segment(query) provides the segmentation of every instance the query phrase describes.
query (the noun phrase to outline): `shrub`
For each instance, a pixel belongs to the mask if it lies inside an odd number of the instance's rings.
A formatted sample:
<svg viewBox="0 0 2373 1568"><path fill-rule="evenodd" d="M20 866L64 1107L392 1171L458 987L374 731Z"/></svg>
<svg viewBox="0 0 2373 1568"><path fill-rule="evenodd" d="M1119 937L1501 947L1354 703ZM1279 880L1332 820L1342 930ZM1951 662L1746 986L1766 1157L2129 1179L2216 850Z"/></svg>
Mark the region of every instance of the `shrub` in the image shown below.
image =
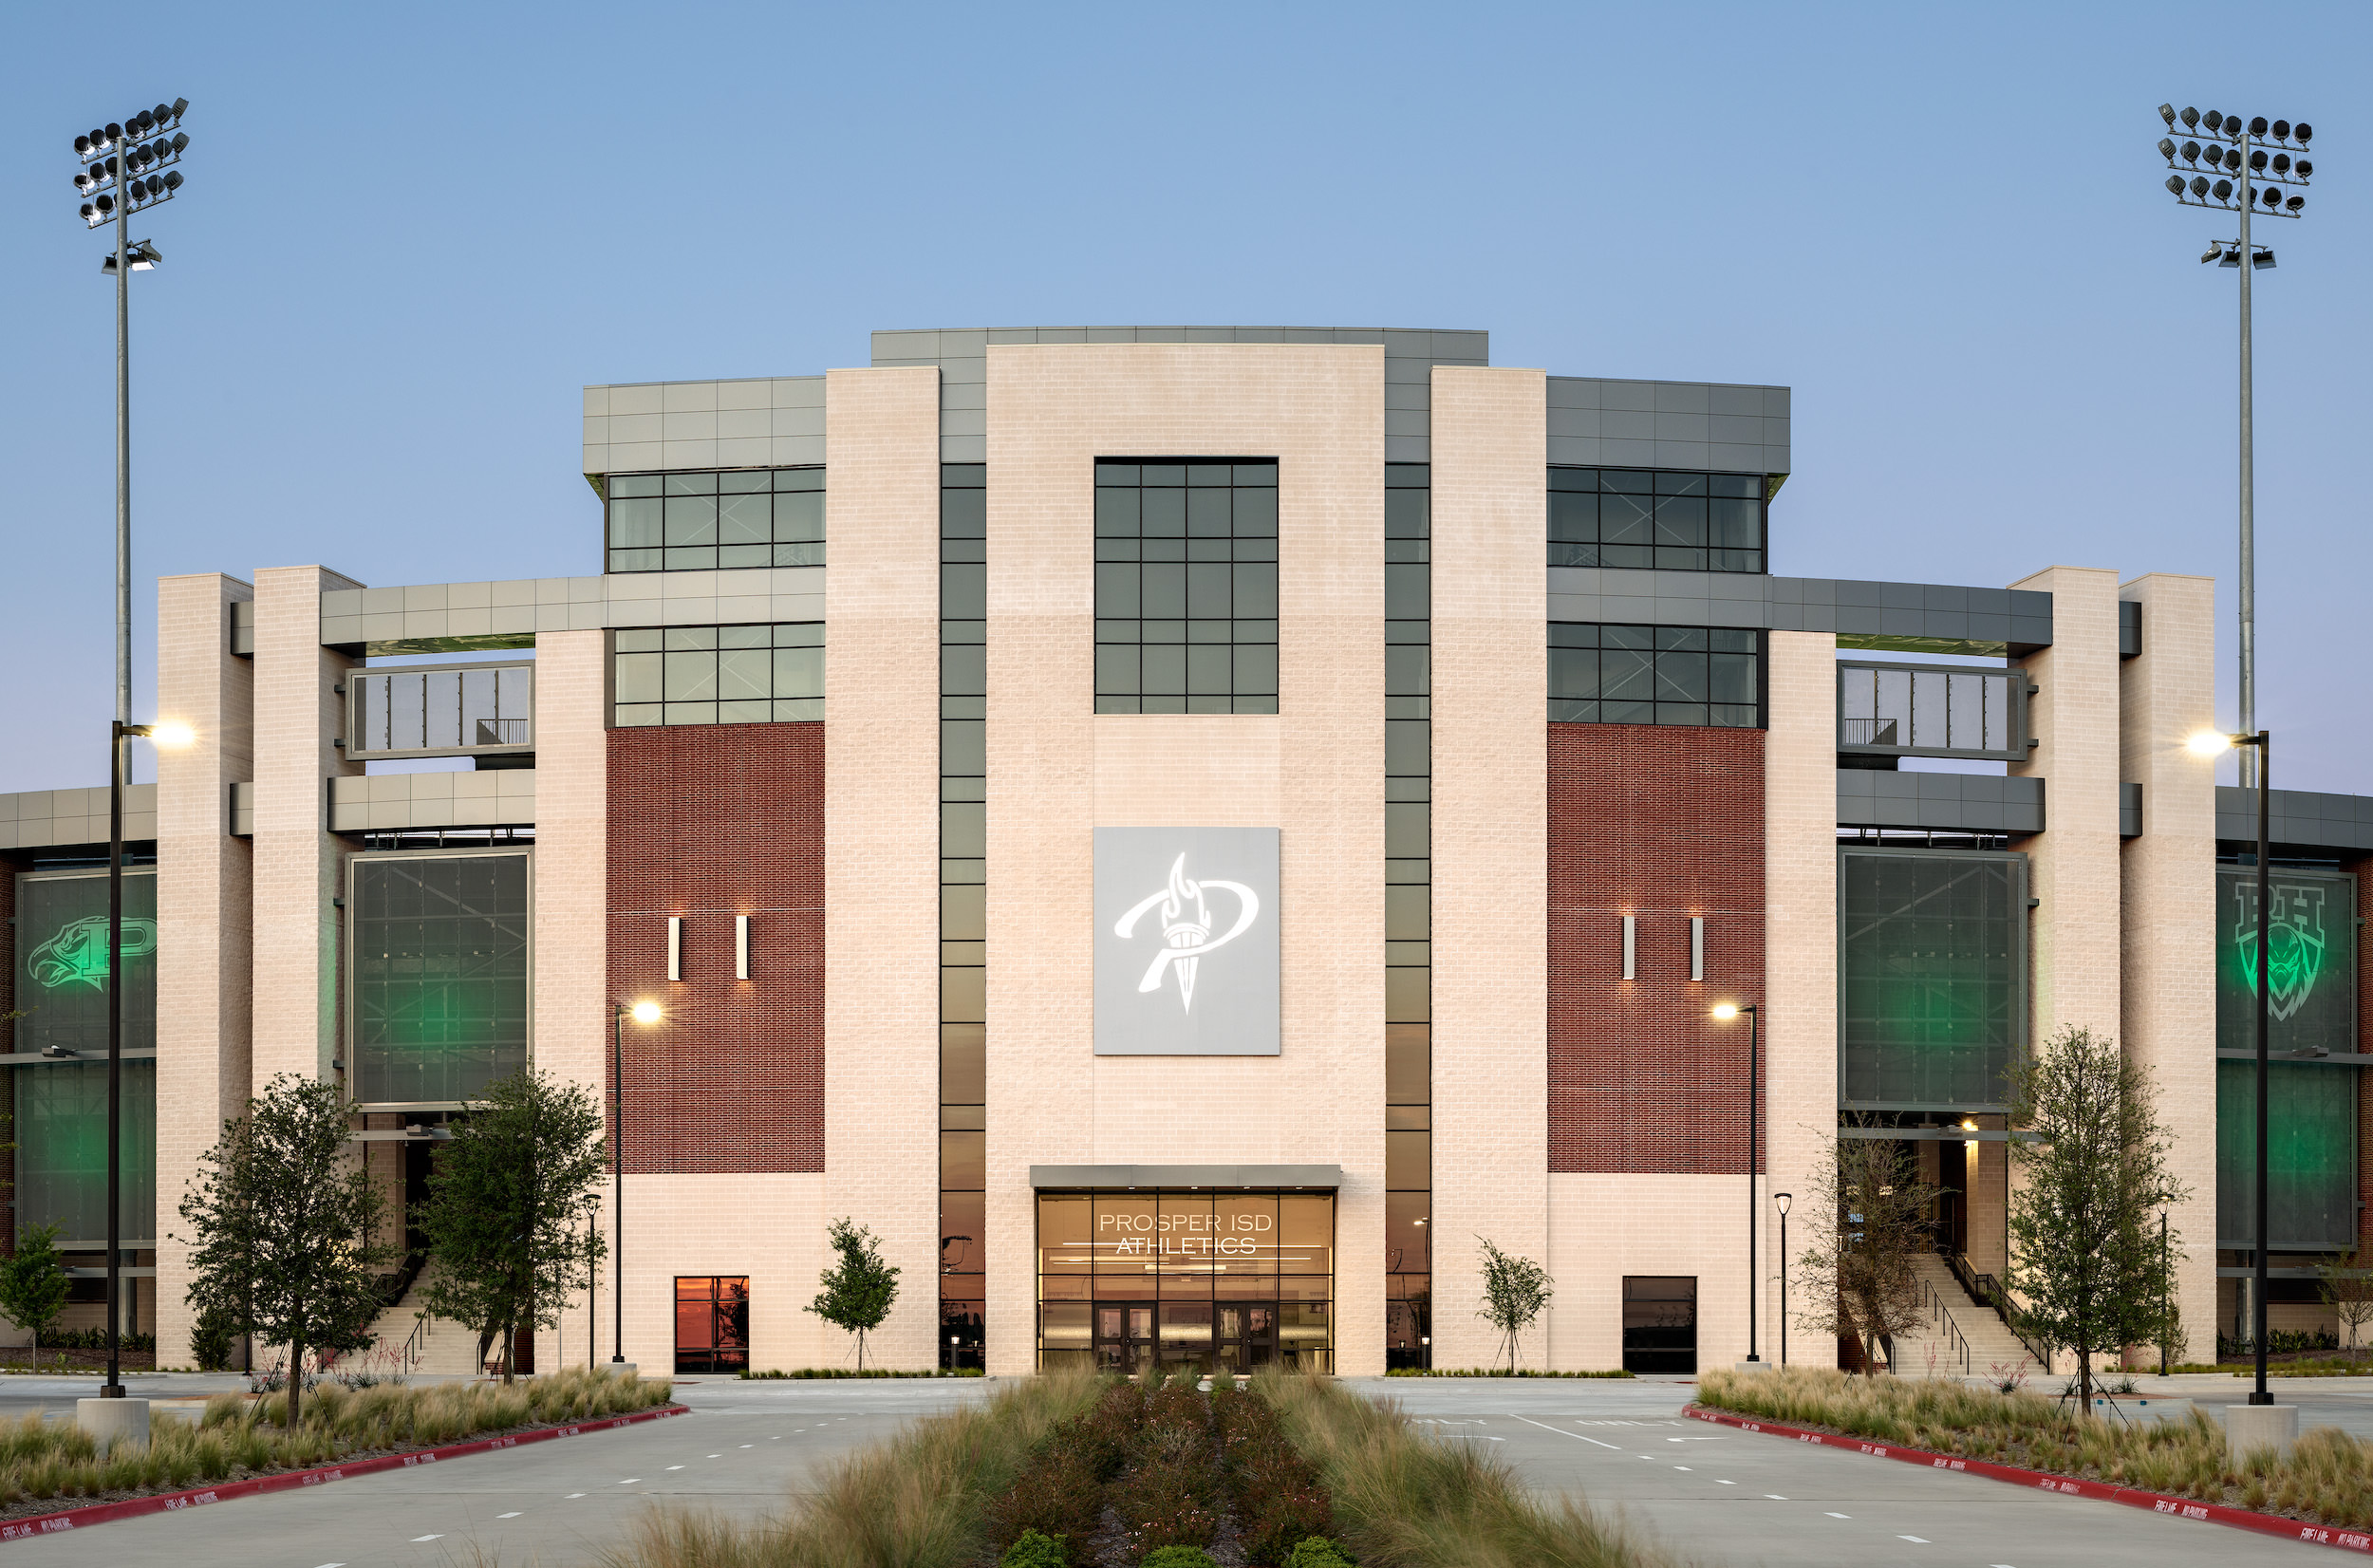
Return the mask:
<svg viewBox="0 0 2373 1568"><path fill-rule="evenodd" d="M1098 1526L1102 1503L1101 1480L1090 1457L1065 1445L1059 1428L988 1507L987 1518L992 1542L1011 1542L1005 1563L1012 1564L1011 1551L1028 1540L1045 1541L1061 1556L1049 1561L1089 1560L1090 1540ZM1018 1559L1036 1568L1037 1559Z"/></svg>
<svg viewBox="0 0 2373 1568"><path fill-rule="evenodd" d="M194 1360L201 1372L228 1370L234 1342L232 1324L218 1309L210 1306L200 1312L192 1332L191 1348Z"/></svg>
<svg viewBox="0 0 2373 1568"><path fill-rule="evenodd" d="M1168 1545L1156 1549L1144 1558L1140 1568L1219 1568L1216 1560L1205 1552L1197 1547L1186 1545Z"/></svg>
<svg viewBox="0 0 2373 1568"><path fill-rule="evenodd" d="M1282 1568L1355 1568L1354 1562L1334 1541L1323 1537L1313 1536L1303 1539L1282 1561Z"/></svg>
<svg viewBox="0 0 2373 1568"><path fill-rule="evenodd" d="M1036 1530L1024 1530L1000 1558L1000 1568L1068 1568L1069 1558L1062 1543Z"/></svg>

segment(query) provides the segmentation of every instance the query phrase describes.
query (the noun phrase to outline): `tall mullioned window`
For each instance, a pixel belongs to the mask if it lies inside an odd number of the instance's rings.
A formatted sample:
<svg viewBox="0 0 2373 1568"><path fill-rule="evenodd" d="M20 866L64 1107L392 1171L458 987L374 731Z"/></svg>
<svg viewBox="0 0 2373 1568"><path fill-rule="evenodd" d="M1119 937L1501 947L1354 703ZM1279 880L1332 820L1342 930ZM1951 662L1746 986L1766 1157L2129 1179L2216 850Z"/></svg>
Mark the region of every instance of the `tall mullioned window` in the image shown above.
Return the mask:
<svg viewBox="0 0 2373 1568"><path fill-rule="evenodd" d="M1554 722L1590 722L1754 728L1763 726L1762 632L1747 629L1550 623L1548 719Z"/></svg>
<svg viewBox="0 0 2373 1568"><path fill-rule="evenodd" d="M940 1183L941 1186L940 1354L942 1367L981 1369L985 1355L985 592L986 478L985 464L942 464L941 516L941 961Z"/></svg>
<svg viewBox="0 0 2373 1568"><path fill-rule="evenodd" d="M1095 711L1099 713L1276 713L1278 709L1278 471L1275 459L1179 458L1167 460L1098 459L1095 468Z"/></svg>
<svg viewBox="0 0 2373 1568"><path fill-rule="evenodd" d="M1760 475L1554 467L1549 470L1548 565L1553 566L1759 572L1766 570L1766 478Z"/></svg>
<svg viewBox="0 0 2373 1568"><path fill-rule="evenodd" d="M1392 1369L1429 1366L1430 1305L1429 1226L1430 1193L1430 467L1424 464L1389 464L1385 470L1386 853L1386 1224L1387 1363Z"/></svg>
<svg viewBox="0 0 2373 1568"><path fill-rule="evenodd" d="M607 571L619 572L820 566L825 565L825 469L819 466L789 469L708 471L611 475L606 479Z"/></svg>
<svg viewBox="0 0 2373 1568"><path fill-rule="evenodd" d="M436 852L355 856L348 862L349 1023L351 1089L357 1103L405 1106L458 1105L527 1063L530 959L530 867L527 852L485 853Z"/></svg>
<svg viewBox="0 0 2373 1568"><path fill-rule="evenodd" d="M824 718L824 626L820 622L772 625L626 628L616 632L613 658L613 723L618 727L807 721Z"/></svg>

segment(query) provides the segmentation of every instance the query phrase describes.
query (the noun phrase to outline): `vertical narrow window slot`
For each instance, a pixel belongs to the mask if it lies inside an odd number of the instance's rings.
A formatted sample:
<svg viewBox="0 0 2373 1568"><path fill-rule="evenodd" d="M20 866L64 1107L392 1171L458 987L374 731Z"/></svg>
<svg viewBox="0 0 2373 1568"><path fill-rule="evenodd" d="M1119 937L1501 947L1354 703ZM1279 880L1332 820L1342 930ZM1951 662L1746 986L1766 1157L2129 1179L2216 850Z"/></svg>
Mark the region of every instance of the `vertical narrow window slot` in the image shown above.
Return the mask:
<svg viewBox="0 0 2373 1568"><path fill-rule="evenodd" d="M1704 978L1705 936L1705 917L1692 917L1691 921L1691 968L1690 979L1693 981L1702 981Z"/></svg>
<svg viewBox="0 0 2373 1568"><path fill-rule="evenodd" d="M1635 917L1627 915L1622 918L1621 943L1622 950L1622 978L1627 980L1635 979Z"/></svg>
<svg viewBox="0 0 2373 1568"><path fill-rule="evenodd" d="M682 980L682 917L667 917L666 950L667 979L672 981Z"/></svg>
<svg viewBox="0 0 2373 1568"><path fill-rule="evenodd" d="M750 916L740 915L736 917L736 979L745 980L750 979Z"/></svg>

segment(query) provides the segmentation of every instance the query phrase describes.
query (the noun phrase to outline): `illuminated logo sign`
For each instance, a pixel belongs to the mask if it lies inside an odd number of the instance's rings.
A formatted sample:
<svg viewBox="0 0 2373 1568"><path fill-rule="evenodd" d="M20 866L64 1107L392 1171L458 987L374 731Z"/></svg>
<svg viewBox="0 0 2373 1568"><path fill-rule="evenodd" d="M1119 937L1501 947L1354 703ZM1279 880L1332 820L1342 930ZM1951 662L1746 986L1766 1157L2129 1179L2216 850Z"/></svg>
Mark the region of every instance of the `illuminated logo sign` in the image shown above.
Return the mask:
<svg viewBox="0 0 2373 1568"><path fill-rule="evenodd" d="M1276 1055L1280 1049L1279 839L1276 828L1132 827L1094 829L1094 1049L1098 1055Z"/></svg>
<svg viewBox="0 0 2373 1568"><path fill-rule="evenodd" d="M1114 934L1131 940L1142 917L1159 907L1161 946L1136 986L1140 994L1160 990L1166 970L1176 977L1182 1011L1191 1012L1196 977L1203 957L1241 937L1251 927L1261 913L1261 899L1251 888L1239 882L1207 878L1199 882L1185 876L1186 855L1182 852L1171 866L1166 886L1133 905L1114 925ZM1206 891L1218 890L1235 898L1236 905L1234 924L1215 938Z"/></svg>
<svg viewBox="0 0 2373 1568"><path fill-rule="evenodd" d="M2324 969L2326 950L2325 917L2326 886L2278 881L2270 886L2272 912L2267 930L2268 1010L2272 1020L2288 1020L2308 1002ZM2253 917L2257 892L2253 879L2234 881L2235 911L2233 933L2246 981L2254 995L2257 984L2257 923Z"/></svg>
<svg viewBox="0 0 2373 1568"><path fill-rule="evenodd" d="M71 921L28 955L28 973L34 983L51 990L77 984L103 991L109 972L109 919L103 915ZM126 916L122 921L122 954L127 960L155 954L158 943L158 926L153 919Z"/></svg>

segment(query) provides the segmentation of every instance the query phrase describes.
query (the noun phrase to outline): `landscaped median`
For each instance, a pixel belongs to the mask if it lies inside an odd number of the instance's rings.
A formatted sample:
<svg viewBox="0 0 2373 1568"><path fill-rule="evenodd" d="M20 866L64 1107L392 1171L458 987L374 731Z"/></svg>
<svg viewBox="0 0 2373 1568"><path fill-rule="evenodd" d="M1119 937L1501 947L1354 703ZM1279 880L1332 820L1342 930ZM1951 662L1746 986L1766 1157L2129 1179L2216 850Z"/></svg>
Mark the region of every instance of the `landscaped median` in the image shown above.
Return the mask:
<svg viewBox="0 0 2373 1568"><path fill-rule="evenodd" d="M174 1496L197 1488L224 1489L335 1465L356 1474L355 1465L435 1450L474 1439L513 1440L667 1408L671 1391L669 1383L576 1370L509 1385L454 1384L419 1388L383 1385L356 1392L327 1384L308 1395L296 1428L282 1426L283 1403L231 1393L215 1394L195 1421L158 1411L146 1446L120 1444L104 1454L74 1423L47 1421L37 1412L0 1429L0 1540L54 1529L61 1503L135 1505L109 1510L109 1517L171 1505Z"/></svg>
<svg viewBox="0 0 2373 1568"><path fill-rule="evenodd" d="M1571 1501L1548 1510L1531 1501L1504 1465L1469 1446L1427 1437L1392 1405L1362 1399L1326 1379L1264 1372L1241 1390L1224 1381L1206 1396L1188 1373L1158 1388L1081 1373L1053 1374L1006 1387L994 1397L916 1422L896 1439L848 1459L786 1517L751 1527L682 1513L646 1516L618 1568L1207 1568L1221 1562L1262 1568L1662 1568L1672 1559Z"/></svg>
<svg viewBox="0 0 2373 1568"><path fill-rule="evenodd" d="M2065 1477L2138 1494L2119 1501L2190 1500L2208 1506L2195 1518L2237 1510L2297 1522L2309 1539L2373 1551L2373 1446L2333 1428L2314 1428L2300 1437L2287 1459L2263 1451L2233 1460L2221 1428L2196 1409L2182 1419L2127 1421L2076 1413L2048 1397L2026 1391L2006 1394L1953 1382L1855 1377L1828 1370L1795 1368L1752 1373L1714 1371L1700 1374L1696 1404L1705 1409L2046 1477Z"/></svg>

